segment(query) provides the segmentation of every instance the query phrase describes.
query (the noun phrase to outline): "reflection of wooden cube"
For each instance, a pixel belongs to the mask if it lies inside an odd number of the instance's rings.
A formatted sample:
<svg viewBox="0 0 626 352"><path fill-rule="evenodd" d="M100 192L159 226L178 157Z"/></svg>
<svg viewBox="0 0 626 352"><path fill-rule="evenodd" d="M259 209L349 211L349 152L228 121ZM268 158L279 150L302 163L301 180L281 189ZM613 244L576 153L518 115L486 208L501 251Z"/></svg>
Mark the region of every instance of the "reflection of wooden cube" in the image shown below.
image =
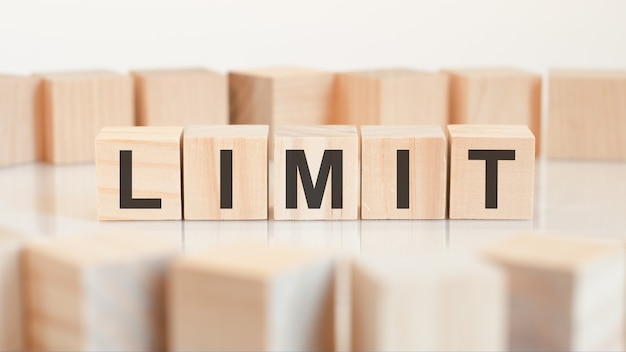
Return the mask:
<svg viewBox="0 0 626 352"><path fill-rule="evenodd" d="M182 218L181 149L182 127L138 126L140 127L104 127L96 139L96 164L98 195L98 220L178 220Z"/></svg>
<svg viewBox="0 0 626 352"><path fill-rule="evenodd" d="M185 126L195 124L228 124L228 89L225 75L208 70L199 68L195 69L144 70L132 72L135 84L137 107L137 124L148 126L165 126L180 125Z"/></svg>
<svg viewBox="0 0 626 352"><path fill-rule="evenodd" d="M533 215L534 168L535 162L534 137L526 126L504 125L448 125L450 144L450 170L449 215L451 219L531 219Z"/></svg>
<svg viewBox="0 0 626 352"><path fill-rule="evenodd" d="M360 125L411 125L420 124L445 126L448 121L448 77L444 74L422 72L405 69L385 69L369 71L355 72L339 74L337 78L337 95L336 102L337 106L336 123Z"/></svg>
<svg viewBox="0 0 626 352"><path fill-rule="evenodd" d="M169 346L172 351L329 351L334 349L334 264L328 257L302 249L292 249L259 245L234 245L208 251L204 254L189 256L175 263L170 271L168 292Z"/></svg>
<svg viewBox="0 0 626 352"><path fill-rule="evenodd" d="M6 75L0 75L0 166L2 166L34 161L36 156L35 119L36 93L37 80L32 77L26 77Z"/></svg>
<svg viewBox="0 0 626 352"><path fill-rule="evenodd" d="M171 258L179 252L178 247L171 242L161 242L152 236L129 233L118 233L66 238L47 244L32 245L26 248L24 258L24 277L26 281L27 341L29 350L48 351L139 351L164 350L165 323L163 290L166 267Z"/></svg>
<svg viewBox="0 0 626 352"><path fill-rule="evenodd" d="M486 256L502 266L509 273L510 289L510 351L592 351L623 350L622 336L623 332L625 285L625 259L623 249L620 244L545 235L523 235L510 238L486 250Z"/></svg>
<svg viewBox="0 0 626 352"><path fill-rule="evenodd" d="M4 229L0 229L0 351L20 351L24 350L22 318L22 281L20 273L19 258L22 246L22 240L19 236Z"/></svg>
<svg viewBox="0 0 626 352"><path fill-rule="evenodd" d="M230 126L187 126L184 131L183 150L184 218L200 220L207 219L247 219L267 219L268 206L267 157L268 125L232 125Z"/></svg>
<svg viewBox="0 0 626 352"><path fill-rule="evenodd" d="M527 125L536 137L537 146L535 150L539 151L541 116L541 76L538 74L510 68L476 68L472 69L456 69L443 71L450 75L450 124L504 124Z"/></svg>
<svg viewBox="0 0 626 352"><path fill-rule="evenodd" d="M353 263L352 278L352 351L437 351L441 350L464 351L500 351L505 349L507 338L507 298L506 277L498 269L473 258L442 253L436 256L428 257L361 259Z"/></svg>
<svg viewBox="0 0 626 352"><path fill-rule="evenodd" d="M570 158L605 159L626 160L626 71L554 70L549 73L549 100L547 153L549 157Z"/></svg>
<svg viewBox="0 0 626 352"><path fill-rule="evenodd" d="M446 217L447 159L447 145L445 136L440 126L361 126L361 186L361 214L363 219L442 219Z"/></svg>
<svg viewBox="0 0 626 352"><path fill-rule="evenodd" d="M41 131L39 135L43 140L43 148L42 153L45 161L56 163L65 163L94 161L95 155L93 145L96 136L103 126L134 126L133 84L131 77L106 71L91 71L87 72L55 73L38 75L42 80L42 93L40 125Z"/></svg>

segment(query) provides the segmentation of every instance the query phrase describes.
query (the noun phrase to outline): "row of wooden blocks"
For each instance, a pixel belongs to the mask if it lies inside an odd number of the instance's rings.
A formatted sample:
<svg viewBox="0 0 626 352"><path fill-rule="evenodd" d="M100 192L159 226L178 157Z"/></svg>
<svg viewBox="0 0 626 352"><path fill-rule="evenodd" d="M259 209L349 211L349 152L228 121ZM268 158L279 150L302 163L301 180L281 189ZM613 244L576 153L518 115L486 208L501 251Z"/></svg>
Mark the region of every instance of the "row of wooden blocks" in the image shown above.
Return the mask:
<svg viewBox="0 0 626 352"><path fill-rule="evenodd" d="M176 245L153 236L131 233L101 234L68 238L42 243L27 243L3 233L0 241L0 351L333 351L340 334L351 334L351 351L415 351L419 350L488 351L621 351L624 345L626 266L623 243L539 234L525 234L510 238L487 249L479 256L450 252L408 257L357 257L346 261L303 248L278 247L256 244L233 244L198 253L182 255ZM351 311L348 329L338 329L337 311L343 301ZM340 280L350 280L349 288L341 298L336 291ZM348 264L352 267L348 276L338 276L339 270Z"/></svg>
<svg viewBox="0 0 626 352"><path fill-rule="evenodd" d="M530 219L533 215L535 140L529 129L522 125L448 125L448 139L440 126L360 126L360 134L355 126L339 125L277 127L274 140L273 183L273 218L277 220L358 220L360 210L362 219L443 219L447 216L448 190L448 157L450 166L449 189L449 217L453 219ZM267 219L269 206L268 161L268 125L209 125L181 127L104 127L96 139L96 161L98 196L98 219L103 220L242 220Z"/></svg>
<svg viewBox="0 0 626 352"><path fill-rule="evenodd" d="M289 67L233 71L226 76L204 69L186 69L135 71L130 76L104 71L36 74L30 77L0 75L0 119L4 127L0 130L0 166L36 160L58 163L93 161L94 155L90 144L103 126L146 125L155 126L209 124L266 124L272 126L300 124L403 125L446 124L527 124L538 140L541 136L541 75L533 73L505 68L444 70L440 74L401 69L390 69L336 74L322 71ZM549 90L548 129L545 149L550 157L608 159L626 159L626 72L555 70L549 73Z"/></svg>

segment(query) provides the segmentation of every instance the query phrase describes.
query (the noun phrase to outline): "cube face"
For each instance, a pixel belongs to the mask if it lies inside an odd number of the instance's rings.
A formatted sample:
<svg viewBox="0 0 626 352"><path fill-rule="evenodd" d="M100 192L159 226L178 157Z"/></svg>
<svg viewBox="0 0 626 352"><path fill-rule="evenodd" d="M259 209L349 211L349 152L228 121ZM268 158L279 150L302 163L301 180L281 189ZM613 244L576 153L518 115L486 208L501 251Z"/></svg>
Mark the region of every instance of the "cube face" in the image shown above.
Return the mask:
<svg viewBox="0 0 626 352"><path fill-rule="evenodd" d="M34 161L36 157L35 118L36 95L37 79L30 77L26 77L6 75L0 75L0 130L3 133L0 139L0 166L10 165L27 162Z"/></svg>
<svg viewBox="0 0 626 352"><path fill-rule="evenodd" d="M533 215L534 191L534 166L535 162L534 137L526 126L494 125L448 125L450 144L450 176L449 217L453 219L531 219Z"/></svg>
<svg viewBox="0 0 626 352"><path fill-rule="evenodd" d="M626 160L626 141L623 137L626 133L626 71L553 70L549 74L548 150L548 157L561 158L602 159L615 160Z"/></svg>
<svg viewBox="0 0 626 352"><path fill-rule="evenodd" d="M228 90L225 76L205 69L171 69L167 70L152 70L134 71L133 76L135 83L137 106L137 125L148 126L167 126L176 125L215 124L221 125L228 123Z"/></svg>
<svg viewBox="0 0 626 352"><path fill-rule="evenodd" d="M366 219L442 219L446 216L447 158L447 141L440 126L361 126L361 218Z"/></svg>
<svg viewBox="0 0 626 352"><path fill-rule="evenodd" d="M181 183L181 149L182 127L104 127L96 139L96 166L98 190L98 220L180 220L182 216Z"/></svg>
<svg viewBox="0 0 626 352"><path fill-rule="evenodd" d="M93 142L101 128L105 126L134 126L133 86L131 77L104 71L61 73L40 75L42 80L41 135L43 139L43 147L42 154L45 161L55 163L68 163L93 161L95 156L93 146Z"/></svg>
<svg viewBox="0 0 626 352"><path fill-rule="evenodd" d="M237 219L242 220L267 219L268 200L267 165L267 148L268 126L258 125L237 125L235 126L190 126L185 128L183 148L184 217L185 219L206 220Z"/></svg>
<svg viewBox="0 0 626 352"><path fill-rule="evenodd" d="M350 126L332 125L334 126L286 126L278 127L275 135L274 158L274 220L350 219L358 219L358 214L360 181L358 136L356 127Z"/></svg>
<svg viewBox="0 0 626 352"><path fill-rule="evenodd" d="M22 279L20 261L20 255L22 247L22 241L18 234L14 234L4 229L0 229L0 339L0 351L17 351L24 350L23 332L22 289Z"/></svg>

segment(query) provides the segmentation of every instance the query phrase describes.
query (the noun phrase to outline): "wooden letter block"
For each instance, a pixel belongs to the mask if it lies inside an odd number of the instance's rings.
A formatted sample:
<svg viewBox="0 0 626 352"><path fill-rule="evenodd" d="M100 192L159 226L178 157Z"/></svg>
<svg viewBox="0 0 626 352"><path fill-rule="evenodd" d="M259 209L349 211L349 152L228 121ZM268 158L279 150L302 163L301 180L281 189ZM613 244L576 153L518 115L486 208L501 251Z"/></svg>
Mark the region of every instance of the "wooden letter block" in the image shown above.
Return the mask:
<svg viewBox="0 0 626 352"><path fill-rule="evenodd" d="M20 351L24 350L23 332L22 285L22 278L20 274L19 257L23 241L19 236L4 229L0 229L0 351L7 352Z"/></svg>
<svg viewBox="0 0 626 352"><path fill-rule="evenodd" d="M334 351L334 263L330 258L308 250L254 245L233 245L212 250L202 254L185 257L174 264L169 274L168 290L169 350L175 351Z"/></svg>
<svg viewBox="0 0 626 352"><path fill-rule="evenodd" d="M546 235L522 235L510 238L486 250L486 256L503 267L509 273L510 315L509 323L510 341L509 351L623 351L623 346L625 267L626 260L622 246L614 243Z"/></svg>
<svg viewBox="0 0 626 352"><path fill-rule="evenodd" d="M104 127L96 139L96 164L98 195L98 220L182 220L181 179L181 142L183 127L175 127L139 126L141 127Z"/></svg>
<svg viewBox="0 0 626 352"><path fill-rule="evenodd" d="M254 219L267 219L268 206L267 153L268 125L232 125L230 126L187 126L184 132L183 149L184 218L197 220Z"/></svg>
<svg viewBox="0 0 626 352"><path fill-rule="evenodd" d="M35 118L36 95L37 79L32 77L28 77L5 75L0 75L0 166L4 166L34 161L36 157Z"/></svg>
<svg viewBox="0 0 626 352"><path fill-rule="evenodd" d="M204 124L228 124L228 90L226 76L206 69L193 69L145 70L132 72L135 84L137 111L137 125L148 126L160 126Z"/></svg>
<svg viewBox="0 0 626 352"><path fill-rule="evenodd" d="M505 275L495 267L474 258L460 255L442 253L438 256L415 258L401 257L387 258L387 257L360 259L352 264L352 351L501 351L505 349L507 338L507 287Z"/></svg>
<svg viewBox="0 0 626 352"><path fill-rule="evenodd" d="M95 161L93 142L100 129L105 126L134 126L133 84L131 77L106 71L87 72L57 73L37 75L42 79L39 124L39 135L43 142L43 148L40 152L45 161L53 163L69 163Z"/></svg>
<svg viewBox="0 0 626 352"><path fill-rule="evenodd" d="M626 71L576 70L556 70L549 73L549 100L547 153L549 157L626 160Z"/></svg>
<svg viewBox="0 0 626 352"><path fill-rule="evenodd" d="M464 69L444 70L450 77L450 124L504 124L527 125L536 137L537 141L537 154L540 148L539 143L541 135L541 76L538 74L510 68L477 68L473 69Z"/></svg>
<svg viewBox="0 0 626 352"><path fill-rule="evenodd" d="M445 126L448 122L448 78L446 74L422 72L405 69L387 69L379 70L345 73L337 75L337 95L336 102L337 106L336 123L360 125L425 125L436 125Z"/></svg>
<svg viewBox="0 0 626 352"><path fill-rule="evenodd" d="M28 246L24 254L24 277L26 281L27 341L29 350L46 351L160 351L165 350L164 279L167 266L171 259L180 252L177 246L169 242L161 242L153 236L130 233L117 233L65 238L51 243Z"/></svg>
<svg viewBox="0 0 626 352"><path fill-rule="evenodd" d="M440 126L361 126L361 200L361 218L366 219L442 219L446 217L447 171L447 144L445 136Z"/></svg>
<svg viewBox="0 0 626 352"><path fill-rule="evenodd" d="M320 126L284 126L276 128L274 155L274 220L309 220L320 219L331 220L336 219L351 220L358 219L359 196L360 192L359 143L356 127L336 125L330 126L318 125Z"/></svg>
<svg viewBox="0 0 626 352"><path fill-rule="evenodd" d="M533 215L534 168L535 164L534 136L526 126L518 125L448 125L450 144L450 172L449 215L450 219L531 219Z"/></svg>

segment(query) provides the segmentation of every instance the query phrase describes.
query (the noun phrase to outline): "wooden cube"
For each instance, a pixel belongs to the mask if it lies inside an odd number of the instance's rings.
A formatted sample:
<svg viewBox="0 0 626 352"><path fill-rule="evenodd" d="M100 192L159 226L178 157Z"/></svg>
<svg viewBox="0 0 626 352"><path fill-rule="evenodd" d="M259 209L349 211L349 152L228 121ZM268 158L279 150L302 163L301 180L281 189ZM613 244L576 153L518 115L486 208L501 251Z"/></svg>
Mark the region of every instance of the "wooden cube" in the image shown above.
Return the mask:
<svg viewBox="0 0 626 352"><path fill-rule="evenodd" d="M518 125L448 125L450 144L450 165L449 218L454 219L531 219L533 215L534 168L535 164L534 136L526 126Z"/></svg>
<svg viewBox="0 0 626 352"><path fill-rule="evenodd" d="M284 126L276 128L274 152L274 184L273 211L275 220L307 220L320 219L333 220L337 219L348 220L358 218L360 169L359 164L359 141L356 126L326 125L318 126Z"/></svg>
<svg viewBox="0 0 626 352"><path fill-rule="evenodd" d="M471 69L458 69L444 70L450 77L450 124L504 124L527 125L536 137L537 146L535 151L540 152L541 122L541 75L539 74L511 68L475 68Z"/></svg>
<svg viewBox="0 0 626 352"><path fill-rule="evenodd" d="M43 160L53 163L69 163L95 161L93 142L101 128L105 126L134 126L133 84L131 77L107 71L90 71L87 72L53 73L36 75L42 80L41 89L41 98L39 112L39 135L43 143L41 152Z"/></svg>
<svg viewBox="0 0 626 352"><path fill-rule="evenodd" d="M98 198L98 220L182 220L181 149L183 127L137 126L139 127L104 127L96 139L96 163Z"/></svg>
<svg viewBox="0 0 626 352"><path fill-rule="evenodd" d="M118 232L114 234L101 234L68 238L45 244L28 246L24 252L23 271L26 282L27 340L29 350L46 351L142 351L165 350L164 279L167 264L180 250L170 242L160 242L155 236Z"/></svg>
<svg viewBox="0 0 626 352"><path fill-rule="evenodd" d="M204 253L183 258L174 264L169 274L168 297L169 349L173 351L331 351L334 347L334 262L326 256L303 249L242 244L213 249Z"/></svg>
<svg viewBox="0 0 626 352"><path fill-rule="evenodd" d="M185 128L183 146L184 219L213 220L238 219L242 220L267 219L268 205L268 174L267 141L268 125L232 125L230 126L190 126Z"/></svg>
<svg viewBox="0 0 626 352"><path fill-rule="evenodd" d="M626 71L586 70L554 70L549 72L549 100L547 142L547 152L549 157L562 158L573 158L626 160Z"/></svg>
<svg viewBox="0 0 626 352"><path fill-rule="evenodd" d="M336 123L360 125L436 125L445 126L448 122L448 78L446 74L423 72L406 69L385 69L367 71L343 73L337 76L336 101L337 106Z"/></svg>
<svg viewBox="0 0 626 352"><path fill-rule="evenodd" d="M20 274L19 257L20 252L23 245L23 239L18 235L4 228L0 230L0 351L20 351L24 350L22 295L22 279Z"/></svg>
<svg viewBox="0 0 626 352"><path fill-rule="evenodd" d="M366 219L442 219L446 217L447 171L447 144L445 136L440 126L361 126L361 133L361 218Z"/></svg>
<svg viewBox="0 0 626 352"><path fill-rule="evenodd" d="M444 252L435 256L407 257L379 257L361 258L352 264L352 351L500 351L505 349L507 338L507 287L505 275L495 267L474 258Z"/></svg>
<svg viewBox="0 0 626 352"><path fill-rule="evenodd" d="M176 69L142 70L132 72L135 84L137 111L136 121L137 125L148 126L160 126L206 124L228 124L228 90L226 76L203 68L190 68L188 69Z"/></svg>
<svg viewBox="0 0 626 352"><path fill-rule="evenodd" d="M509 276L510 311L509 327L510 331L509 350L518 351L594 351L623 350L623 332L625 285L625 260L623 248L619 243L603 242L581 238L571 238L547 235L527 234L510 238L487 249L485 255L506 270Z"/></svg>
<svg viewBox="0 0 626 352"><path fill-rule="evenodd" d="M35 116L36 96L37 79L30 77L7 75L0 75L0 123L2 124L0 130L0 166L4 166L34 161L36 157Z"/></svg>

